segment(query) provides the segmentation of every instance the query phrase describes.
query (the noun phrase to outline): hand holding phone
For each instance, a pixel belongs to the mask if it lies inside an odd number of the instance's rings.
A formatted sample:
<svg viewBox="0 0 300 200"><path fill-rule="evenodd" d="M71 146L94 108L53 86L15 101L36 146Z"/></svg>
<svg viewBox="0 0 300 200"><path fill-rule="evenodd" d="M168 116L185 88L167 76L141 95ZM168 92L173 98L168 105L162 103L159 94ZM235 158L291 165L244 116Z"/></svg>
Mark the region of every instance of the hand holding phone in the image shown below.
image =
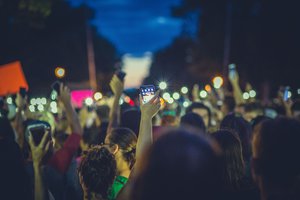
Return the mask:
<svg viewBox="0 0 300 200"><path fill-rule="evenodd" d="M229 73L228 71L229 75L229 79L231 80L235 80L237 77L236 65L235 64L232 64L228 65L228 67Z"/></svg>
<svg viewBox="0 0 300 200"><path fill-rule="evenodd" d="M126 75L126 73L120 70L116 72L117 77L122 81L124 81L124 79Z"/></svg>
<svg viewBox="0 0 300 200"><path fill-rule="evenodd" d="M63 84L59 81L55 81L51 86L51 87L55 92L56 90L57 95L60 95L60 85Z"/></svg>
<svg viewBox="0 0 300 200"><path fill-rule="evenodd" d="M140 93L142 97L143 102L144 104L150 101L155 95L156 90L154 85L142 85L140 88Z"/></svg>
<svg viewBox="0 0 300 200"><path fill-rule="evenodd" d="M40 123L36 123L38 124L33 124L28 126L26 132L26 139L29 143L29 136L31 135L32 138L34 143L36 146L40 144L42 139L43 138L45 134L49 134L46 136L50 141L51 135L50 127L45 125L46 124Z"/></svg>
<svg viewBox="0 0 300 200"><path fill-rule="evenodd" d="M287 86L284 88L283 95L283 99L285 102L289 100L290 96L289 97L290 90L289 92L290 88L291 87Z"/></svg>
<svg viewBox="0 0 300 200"><path fill-rule="evenodd" d="M22 87L20 87L19 92L19 93L23 99L24 98L27 96L27 92L26 88Z"/></svg>

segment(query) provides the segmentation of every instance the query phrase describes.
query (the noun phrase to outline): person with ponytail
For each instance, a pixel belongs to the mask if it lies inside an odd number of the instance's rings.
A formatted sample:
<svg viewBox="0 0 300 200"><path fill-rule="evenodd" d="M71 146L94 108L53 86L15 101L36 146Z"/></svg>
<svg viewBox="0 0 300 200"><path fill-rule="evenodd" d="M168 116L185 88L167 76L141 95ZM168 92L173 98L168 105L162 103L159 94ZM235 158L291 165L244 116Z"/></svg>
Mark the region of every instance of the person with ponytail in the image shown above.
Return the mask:
<svg viewBox="0 0 300 200"><path fill-rule="evenodd" d="M135 154L137 139L136 135L131 129L125 128L115 128L110 131L105 139L105 143L103 145L108 147L108 148L115 156L116 161L117 165L117 175L111 188L108 196L108 200L112 200L116 199L119 192L127 182L131 172L131 170L135 162Z"/></svg>

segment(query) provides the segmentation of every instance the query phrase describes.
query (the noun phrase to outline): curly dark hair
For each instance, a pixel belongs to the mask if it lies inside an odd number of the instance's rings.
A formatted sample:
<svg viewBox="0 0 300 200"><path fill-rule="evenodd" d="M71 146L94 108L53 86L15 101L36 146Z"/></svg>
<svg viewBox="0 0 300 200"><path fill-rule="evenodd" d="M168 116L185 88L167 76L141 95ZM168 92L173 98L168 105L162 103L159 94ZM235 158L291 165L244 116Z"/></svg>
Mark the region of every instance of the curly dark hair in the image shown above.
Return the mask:
<svg viewBox="0 0 300 200"><path fill-rule="evenodd" d="M84 155L80 164L78 171L86 188L87 188L89 193L93 192L102 196L102 198L107 198L109 188L111 187L115 178L116 174L116 162L114 156L107 148L99 146L94 146L89 149Z"/></svg>

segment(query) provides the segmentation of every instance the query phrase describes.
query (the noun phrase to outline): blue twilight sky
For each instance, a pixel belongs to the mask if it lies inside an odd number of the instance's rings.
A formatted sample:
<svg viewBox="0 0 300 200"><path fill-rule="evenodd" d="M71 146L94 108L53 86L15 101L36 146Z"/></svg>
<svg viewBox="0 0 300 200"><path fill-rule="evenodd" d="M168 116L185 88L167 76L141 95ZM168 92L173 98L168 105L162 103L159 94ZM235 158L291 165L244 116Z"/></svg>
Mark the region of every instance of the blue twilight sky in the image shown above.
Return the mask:
<svg viewBox="0 0 300 200"><path fill-rule="evenodd" d="M73 6L78 6L84 2L87 2L91 7L95 9L96 13L95 19L91 22L98 28L99 32L110 40L117 48L120 53L129 53L136 56L141 55L148 51L152 52L169 44L175 37L179 35L181 31L182 20L171 17L171 6L178 5L181 0L69 0Z"/></svg>

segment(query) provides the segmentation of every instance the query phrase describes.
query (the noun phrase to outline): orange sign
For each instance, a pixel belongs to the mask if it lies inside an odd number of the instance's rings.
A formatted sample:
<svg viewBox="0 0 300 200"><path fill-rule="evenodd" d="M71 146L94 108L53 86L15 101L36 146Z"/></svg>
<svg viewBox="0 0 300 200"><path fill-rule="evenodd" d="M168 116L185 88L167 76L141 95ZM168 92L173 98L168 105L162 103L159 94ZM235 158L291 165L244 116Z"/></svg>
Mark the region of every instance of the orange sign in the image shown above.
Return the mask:
<svg viewBox="0 0 300 200"><path fill-rule="evenodd" d="M14 62L3 65L0 66L0 96L5 96L5 95L18 93L18 92L21 86L27 89L28 91L28 85L22 69L21 64L19 61L15 61L17 62Z"/></svg>

